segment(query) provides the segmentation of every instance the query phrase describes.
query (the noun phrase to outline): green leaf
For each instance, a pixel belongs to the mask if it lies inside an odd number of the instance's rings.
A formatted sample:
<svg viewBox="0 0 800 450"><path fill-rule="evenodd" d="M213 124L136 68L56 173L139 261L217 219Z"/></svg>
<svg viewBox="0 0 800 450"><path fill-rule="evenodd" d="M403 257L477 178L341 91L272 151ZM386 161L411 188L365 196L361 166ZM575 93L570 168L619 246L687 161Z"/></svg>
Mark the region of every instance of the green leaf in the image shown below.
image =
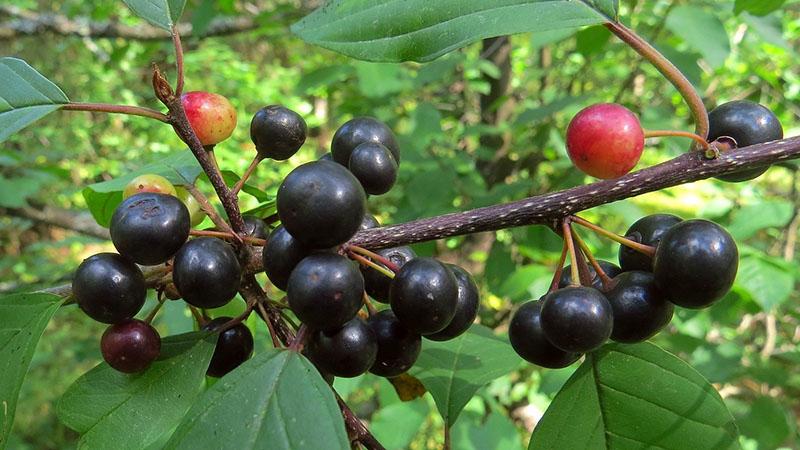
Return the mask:
<svg viewBox="0 0 800 450"><path fill-rule="evenodd" d="M783 6L786 0L736 0L734 7L734 13L738 14L742 12L746 12L758 16L763 16L779 9Z"/></svg>
<svg viewBox="0 0 800 450"><path fill-rule="evenodd" d="M643 343L634 345L610 344L590 355L557 395L534 431L528 450L560 448L602 448L611 450L637 448L686 449L689 442L693 449L718 449L737 448L737 430L733 418L716 390L699 374L686 363L653 344Z"/></svg>
<svg viewBox="0 0 800 450"><path fill-rule="evenodd" d="M455 339L444 342L423 340L423 349L415 365L410 373L420 380L433 397L439 411L446 423L451 425L455 422L463 408L478 389L488 382L509 373L520 365L520 360L507 341L496 336L487 327L480 325L473 325L467 332Z"/></svg>
<svg viewBox="0 0 800 450"><path fill-rule="evenodd" d="M493 411L483 420L460 420L452 429L453 448L461 450L517 450L523 447L520 437L513 422L509 418L498 412ZM465 419L470 416L465 414Z"/></svg>
<svg viewBox="0 0 800 450"><path fill-rule="evenodd" d="M21 208L28 205L26 199L32 197L39 191L42 186L42 181L34 178L21 177L7 178L0 175L0 207L13 208Z"/></svg>
<svg viewBox="0 0 800 450"><path fill-rule="evenodd" d="M186 0L123 0L126 5L136 14L152 24L158 27L168 31L179 21L185 5Z"/></svg>
<svg viewBox="0 0 800 450"><path fill-rule="evenodd" d="M429 407L425 401L413 401L411 402L399 402L380 408L371 419L370 428L372 432L378 440L388 450L400 450L408 448L420 428L423 427L429 411Z"/></svg>
<svg viewBox="0 0 800 450"><path fill-rule="evenodd" d="M618 12L618 0L494 0L490 2L482 0L441 0L433 3L428 0L335 0L328 3L292 26L292 31L308 42L362 60L391 62L406 61L430 61L453 50L484 38L524 32L580 27L615 20Z"/></svg>
<svg viewBox="0 0 800 450"><path fill-rule="evenodd" d="M771 311L785 302L794 290L795 278L790 268L768 259L756 257L745 257L740 260L736 283L747 291L764 311Z"/></svg>
<svg viewBox="0 0 800 450"><path fill-rule="evenodd" d="M48 294L29 293L13 295L0 298L0 362L0 402L2 402L2 429L0 429L0 449L6 448L13 421L19 392L37 344L46 326L61 303L61 297Z"/></svg>
<svg viewBox="0 0 800 450"><path fill-rule="evenodd" d="M268 448L272 450L289 449L339 449L346 450L350 448L340 411L330 388L310 362L295 352L284 350L271 349L256 356L217 382L196 402L165 447L169 449L230 448L243 450Z"/></svg>
<svg viewBox="0 0 800 450"><path fill-rule="evenodd" d="M138 374L124 374L103 363L80 377L67 391L58 403L57 412L61 421L81 434L78 448L91 449L97 448L136 449L148 446L175 427L190 407L202 389L206 371L215 346L215 338L204 331L166 337L162 342L161 355L146 371Z"/></svg>
<svg viewBox="0 0 800 450"><path fill-rule="evenodd" d="M1 57L0 62L0 142L4 141L13 134L46 115L58 109L69 101L66 95L54 84L22 60L10 57Z"/></svg>
<svg viewBox="0 0 800 450"><path fill-rule="evenodd" d="M770 397L758 397L750 406L750 410L748 415L740 421L742 434L745 436L755 439L759 444L759 448L769 449L772 448L778 448L789 438L792 433L791 423L786 410L779 402Z"/></svg>
<svg viewBox="0 0 800 450"><path fill-rule="evenodd" d="M138 175L147 174L155 174L163 176L176 185L185 185L194 181L203 170L190 151L179 151L154 163L149 164L136 170L127 172L118 178L87 186L82 192L84 198L94 219L102 226L108 226L116 206L122 201L122 191L129 182Z"/></svg>
<svg viewBox="0 0 800 450"><path fill-rule="evenodd" d="M257 199L260 202L274 202L275 198L257 187L246 181L241 190ZM242 178L237 174L230 170L223 170L222 175L225 182L230 186L234 185Z"/></svg>
<svg viewBox="0 0 800 450"><path fill-rule="evenodd" d="M723 24L716 15L701 7L686 5L674 8L667 18L666 25L674 33L680 37L692 48L698 51L711 66L715 68L721 67L730 53L730 42Z"/></svg>
<svg viewBox="0 0 800 450"><path fill-rule="evenodd" d="M735 213L727 230L738 240L743 240L751 237L757 232L762 229L770 227L783 227L792 219L794 212L794 207L792 203L787 201L768 201L760 203L744 206Z"/></svg>

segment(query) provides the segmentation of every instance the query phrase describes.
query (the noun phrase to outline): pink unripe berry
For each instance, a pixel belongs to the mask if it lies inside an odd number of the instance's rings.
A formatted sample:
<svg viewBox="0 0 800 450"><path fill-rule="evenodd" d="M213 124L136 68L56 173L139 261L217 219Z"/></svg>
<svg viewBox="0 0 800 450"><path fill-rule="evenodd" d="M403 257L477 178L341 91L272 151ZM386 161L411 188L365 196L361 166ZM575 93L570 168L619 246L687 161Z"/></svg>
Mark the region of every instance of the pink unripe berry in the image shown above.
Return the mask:
<svg viewBox="0 0 800 450"><path fill-rule="evenodd" d="M181 99L189 122L203 146L216 144L228 138L232 133L236 125L236 111L226 97L216 94L199 91L195 91L182 94Z"/></svg>

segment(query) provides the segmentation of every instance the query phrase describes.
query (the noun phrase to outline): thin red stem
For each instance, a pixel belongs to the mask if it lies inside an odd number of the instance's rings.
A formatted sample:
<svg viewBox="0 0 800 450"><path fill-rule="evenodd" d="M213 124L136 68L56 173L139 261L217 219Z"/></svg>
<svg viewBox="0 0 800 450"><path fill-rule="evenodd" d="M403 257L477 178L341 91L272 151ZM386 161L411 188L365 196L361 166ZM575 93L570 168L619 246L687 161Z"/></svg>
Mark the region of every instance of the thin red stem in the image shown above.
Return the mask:
<svg viewBox="0 0 800 450"><path fill-rule="evenodd" d="M603 236L630 248L651 257L655 255L655 248L651 246L645 245L615 234L577 216L571 216L572 221L591 230L600 235Z"/></svg>
<svg viewBox="0 0 800 450"><path fill-rule="evenodd" d="M176 54L176 63L177 77L175 93L179 98L182 94L184 86L184 58L182 45L179 33L177 27L173 25L171 33Z"/></svg>
<svg viewBox="0 0 800 450"><path fill-rule="evenodd" d="M72 102L61 106L62 110L78 111L97 112L123 114L151 118L165 123L169 123L169 117L161 112L149 108L134 106L109 104L99 103L92 103Z"/></svg>
<svg viewBox="0 0 800 450"><path fill-rule="evenodd" d="M353 252L349 252L349 256L364 266L372 268L385 275L390 278L394 278L395 274L391 271L375 263L364 257Z"/></svg>
<svg viewBox="0 0 800 450"><path fill-rule="evenodd" d="M568 217L562 221L562 230L563 238L566 242L567 249L570 256L571 268L571 286L580 286L580 276L574 244L572 237L571 228Z"/></svg>
<svg viewBox="0 0 800 450"><path fill-rule="evenodd" d="M255 169L262 159L257 156L257 157L253 159L243 175L233 188L232 187L231 191L233 195L237 195L254 171Z"/></svg>
<svg viewBox="0 0 800 450"><path fill-rule="evenodd" d="M374 306L365 291L363 294L363 302L366 307L369 314L371 316L375 315L378 312Z"/></svg>
<svg viewBox="0 0 800 450"><path fill-rule="evenodd" d="M394 272L397 273L400 269L397 265L390 260L376 253L362 247L352 245L348 247L348 250L353 251L360 254L368 257L382 264Z"/></svg>
<svg viewBox="0 0 800 450"><path fill-rule="evenodd" d="M563 240L561 255L560 254L559 262L555 271L549 288L548 293L552 292L558 289L558 288L566 259L568 248L566 239Z"/></svg>
<svg viewBox="0 0 800 450"><path fill-rule="evenodd" d="M293 351L298 352L302 351L304 345L308 334L308 327L303 323L298 330L288 349Z"/></svg>
<svg viewBox="0 0 800 450"><path fill-rule="evenodd" d="M709 143L703 138L695 133L683 131L673 130L646 130L644 134L645 138L664 137L682 137L689 138L693 140L698 144L701 149L705 150L709 149Z"/></svg>
<svg viewBox="0 0 800 450"><path fill-rule="evenodd" d="M269 332L274 348L282 348L282 346L272 325L272 324L264 307L261 303L257 303L257 307L259 314L264 322L266 323Z"/></svg>
<svg viewBox="0 0 800 450"><path fill-rule="evenodd" d="M585 241L577 233L574 229L572 231L574 240L595 270L601 280L604 290L608 290L611 288L612 280L603 269L592 253Z"/></svg>

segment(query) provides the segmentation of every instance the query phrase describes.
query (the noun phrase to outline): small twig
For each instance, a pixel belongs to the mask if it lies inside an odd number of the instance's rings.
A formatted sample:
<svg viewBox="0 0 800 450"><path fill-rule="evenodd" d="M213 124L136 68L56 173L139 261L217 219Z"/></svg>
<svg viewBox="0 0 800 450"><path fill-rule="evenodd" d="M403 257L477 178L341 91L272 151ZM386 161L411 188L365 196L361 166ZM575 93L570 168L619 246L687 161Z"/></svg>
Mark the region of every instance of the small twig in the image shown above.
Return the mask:
<svg viewBox="0 0 800 450"><path fill-rule="evenodd" d="M99 103L93 103L71 102L61 106L61 110L96 112L123 114L151 118L165 123L169 123L169 117L161 112L148 108L135 106L107 104Z"/></svg>
<svg viewBox="0 0 800 450"><path fill-rule="evenodd" d="M446 450L450 450L451 448L451 428L448 423L444 423L444 445L443 449Z"/></svg>
<svg viewBox="0 0 800 450"><path fill-rule="evenodd" d="M251 162L245 172L239 180L234 186L231 190L233 195L237 195L254 171L255 169L262 159L257 156Z"/></svg>
<svg viewBox="0 0 800 450"><path fill-rule="evenodd" d="M261 303L257 303L257 308L261 318L266 323L274 348L282 348L280 341L279 341L274 329L266 311L264 307Z"/></svg>
<svg viewBox="0 0 800 450"><path fill-rule="evenodd" d="M606 291L611 290L612 280L602 268L583 239L582 239L573 228L572 233L574 239L590 263L601 280L604 290Z"/></svg>
<svg viewBox="0 0 800 450"><path fill-rule="evenodd" d="M353 411L349 407L337 392L334 389L334 393L342 413L351 443L358 442L368 450L386 450L384 446L376 439Z"/></svg>
<svg viewBox="0 0 800 450"><path fill-rule="evenodd" d="M177 77L175 93L179 98L182 94L184 86L184 63L183 50L179 32L177 27L173 25L171 32L173 42L176 54L176 63Z"/></svg>
<svg viewBox="0 0 800 450"><path fill-rule="evenodd" d="M562 231L562 235L569 253L571 265L571 286L580 286L580 277L576 254L570 226L569 219L565 218L561 223Z"/></svg>
<svg viewBox="0 0 800 450"><path fill-rule="evenodd" d="M655 247L650 246L639 243L616 234L602 228L588 221L577 216L571 216L572 221L589 229L602 236L610 239L632 249L651 257L653 257L655 253Z"/></svg>
<svg viewBox="0 0 800 450"><path fill-rule="evenodd" d="M243 242L241 238L221 216L217 212L210 202L208 198L199 191L194 185L189 183L184 186L190 194L197 200L202 210L209 216L216 227L223 231L235 236L239 243Z"/></svg>
<svg viewBox="0 0 800 450"><path fill-rule="evenodd" d="M348 255L364 266L372 268L390 278L394 278L395 274L391 271L371 261L364 257L353 252L349 252Z"/></svg>
<svg viewBox="0 0 800 450"><path fill-rule="evenodd" d="M307 337L308 331L308 327L303 323L298 330L291 343L289 347L289 350L297 352L301 352L305 343Z"/></svg>
<svg viewBox="0 0 800 450"><path fill-rule="evenodd" d="M253 311L256 302L248 302L244 311L238 316L233 318L219 327L218 331L223 332L241 323L247 319Z"/></svg>

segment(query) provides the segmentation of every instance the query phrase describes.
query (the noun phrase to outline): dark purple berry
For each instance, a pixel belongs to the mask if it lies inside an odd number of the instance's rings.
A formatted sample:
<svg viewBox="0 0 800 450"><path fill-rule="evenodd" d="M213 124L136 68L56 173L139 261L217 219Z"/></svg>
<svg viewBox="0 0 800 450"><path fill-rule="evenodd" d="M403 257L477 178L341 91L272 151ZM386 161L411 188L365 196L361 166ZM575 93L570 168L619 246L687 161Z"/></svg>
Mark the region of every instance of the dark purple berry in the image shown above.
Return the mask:
<svg viewBox="0 0 800 450"><path fill-rule="evenodd" d="M389 191L396 182L398 169L397 163L389 150L381 144L373 142L365 142L356 147L351 154L348 164L348 169L352 172L362 185L366 193L374 195L380 195Z"/></svg>
<svg viewBox="0 0 800 450"><path fill-rule="evenodd" d="M629 343L641 342L648 339L656 334L669 323L673 315L674 307L656 286L654 277L652 273L641 271L629 271L618 275L614 280L614 287L605 294L613 310L614 324L611 339L618 342Z"/></svg>
<svg viewBox="0 0 800 450"><path fill-rule="evenodd" d="M684 220L677 216L669 214L654 214L643 217L632 224L625 234L625 237L636 242L653 247L657 247L664 233L674 225ZM623 271L641 270L642 271L652 271L652 257L625 246L621 245L619 251L619 258L620 266Z"/></svg>
<svg viewBox="0 0 800 450"><path fill-rule="evenodd" d="M227 304L236 294L240 286L241 268L236 255L231 245L217 238L205 237L200 237L187 242L178 252L174 258L173 275L173 282L184 300L191 305L202 308L215 308Z"/></svg>
<svg viewBox="0 0 800 450"><path fill-rule="evenodd" d="M432 258L414 258L405 264L396 275L391 284L389 297L392 310L400 321L413 332L424 335L436 333L444 329L452 320L455 315L458 298L458 283L452 271L442 263Z"/></svg>
<svg viewBox="0 0 800 450"><path fill-rule="evenodd" d="M154 265L163 263L173 256L188 238L190 227L190 215L184 203L174 196L156 193L138 193L124 200L116 209L111 219L110 230L111 239L119 253L137 263L145 265Z"/></svg>
<svg viewBox="0 0 800 450"><path fill-rule="evenodd" d="M603 260L598 260L598 263L609 278L612 278L622 272L620 268L613 263ZM564 288L570 286L572 278L571 275L571 265L568 265L563 268L559 283L559 288ZM601 279L592 265L587 263L588 265L588 271L592 281L592 287L599 290L603 289L602 279Z"/></svg>
<svg viewBox="0 0 800 450"><path fill-rule="evenodd" d="M581 357L581 353L566 352L556 347L547 340L541 326L541 315L542 301L531 301L522 305L513 316L509 326L509 339L513 348L518 355L529 362L543 367L555 369L569 366Z"/></svg>
<svg viewBox="0 0 800 450"><path fill-rule="evenodd" d="M222 377L249 359L254 347L254 343L252 334L246 325L239 323L219 334L214 352L207 370L207 375L214 377ZM233 319L230 317L218 317L205 324L202 330L211 331L216 331L223 325Z"/></svg>
<svg viewBox="0 0 800 450"><path fill-rule="evenodd" d="M399 322L391 310L383 310L371 316L367 322L375 334L378 348L376 359L370 370L373 374L386 377L391 377L399 375L407 371L415 362L421 350L421 336L410 331Z"/></svg>
<svg viewBox="0 0 800 450"><path fill-rule="evenodd" d="M477 285L471 275L464 269L456 265L447 264L455 276L458 284L458 296L455 315L447 327L437 333L426 335L425 338L437 341L444 341L452 339L467 331L474 321L477 315L480 303L479 290Z"/></svg>
<svg viewBox="0 0 800 450"><path fill-rule="evenodd" d="M139 312L145 302L146 294L146 288L144 276L140 270L134 263L118 254L110 253L101 253L92 256L83 261L75 272L72 284L72 291L79 306L88 316L100 322L111 324L120 322L133 317Z"/></svg>
<svg viewBox="0 0 800 450"><path fill-rule="evenodd" d="M364 277L366 291L374 300L384 303L389 303L389 290L391 285L392 279L374 269L362 266L361 271ZM407 262L416 257L416 253L408 246L378 250L376 253L395 264L398 269L403 267Z"/></svg>
<svg viewBox="0 0 800 450"><path fill-rule="evenodd" d="M347 166L354 149L365 142L372 142L380 144L386 147L392 154L397 164L400 164L400 158L399 147L395 137L390 128L380 121L371 117L359 117L351 120L342 125L335 133L332 140L331 151L334 160L343 166Z"/></svg>
<svg viewBox="0 0 800 450"><path fill-rule="evenodd" d="M362 374L369 370L375 361L378 349L375 333L364 321L357 317L351 320L338 329L330 331L319 330L312 332L306 345L306 353L311 361L317 366L320 371L334 376L351 378Z"/></svg>
<svg viewBox="0 0 800 450"><path fill-rule="evenodd" d="M310 254L312 250L305 247L298 241L281 225L272 231L262 252L262 260L266 275L275 286L280 289L285 291L292 271L301 260Z"/></svg>
<svg viewBox="0 0 800 450"><path fill-rule="evenodd" d="M160 354L161 340L157 331L149 324L140 320L130 319L108 327L101 337L101 352L105 361L113 368L123 373L134 373L144 371Z"/></svg>
<svg viewBox="0 0 800 450"><path fill-rule="evenodd" d="M609 337L612 331L613 323L613 314L611 306L606 298L599 290L589 287L568 287L554 291L544 297L541 312L541 324L547 339L555 346L567 352L583 353L592 351L600 347Z"/></svg>
<svg viewBox="0 0 800 450"><path fill-rule="evenodd" d="M277 160L286 160L295 154L303 145L307 136L307 126L305 121L298 113L279 105L270 105L261 109L253 116L250 127L250 135L258 153L261 158L271 158Z"/></svg>

